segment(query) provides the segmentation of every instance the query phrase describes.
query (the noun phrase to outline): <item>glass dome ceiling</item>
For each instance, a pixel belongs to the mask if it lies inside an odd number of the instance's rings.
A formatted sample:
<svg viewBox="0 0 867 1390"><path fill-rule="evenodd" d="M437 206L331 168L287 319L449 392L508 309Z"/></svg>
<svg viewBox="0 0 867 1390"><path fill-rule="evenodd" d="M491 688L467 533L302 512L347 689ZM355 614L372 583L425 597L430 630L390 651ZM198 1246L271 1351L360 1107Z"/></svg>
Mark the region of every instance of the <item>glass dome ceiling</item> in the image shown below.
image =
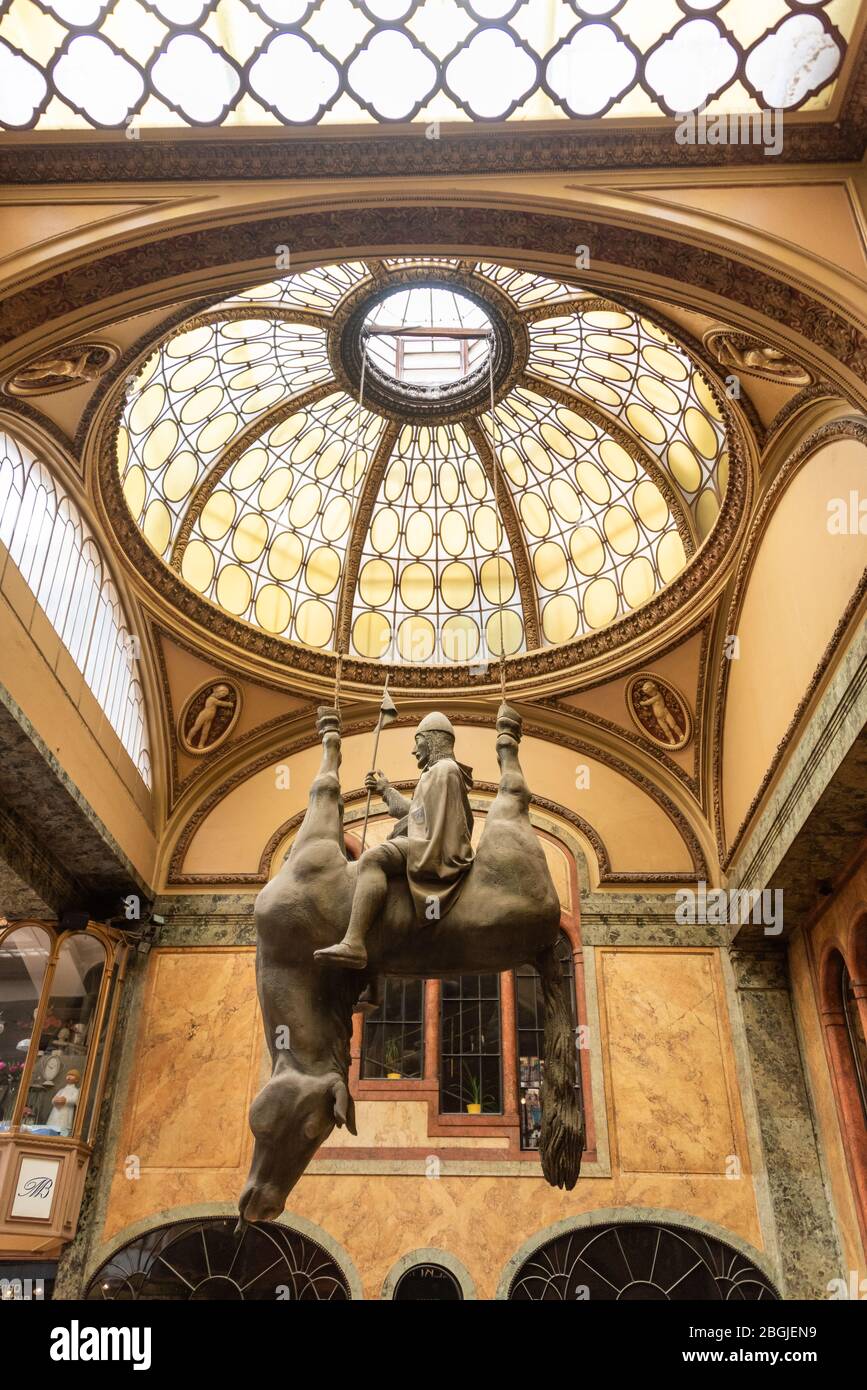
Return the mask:
<svg viewBox="0 0 867 1390"><path fill-rule="evenodd" d="M513 267L438 257L332 264L249 289L200 314L162 343L129 384L117 440L118 468L129 512L153 550L199 594L232 616L309 647L394 663L474 663L573 640L640 607L674 579L715 523L727 482L728 460L722 413L708 385L684 349L653 321L594 293ZM362 404L346 358L347 326L355 323L419 329L435 377L462 384L448 330L506 324L508 351L499 365L495 409L476 404L465 412L453 394L440 418L418 417L410 399L403 410L394 335L363 339L385 353L398 393L391 409ZM474 361L469 377L489 376ZM481 340L486 361L493 337Z"/></svg>

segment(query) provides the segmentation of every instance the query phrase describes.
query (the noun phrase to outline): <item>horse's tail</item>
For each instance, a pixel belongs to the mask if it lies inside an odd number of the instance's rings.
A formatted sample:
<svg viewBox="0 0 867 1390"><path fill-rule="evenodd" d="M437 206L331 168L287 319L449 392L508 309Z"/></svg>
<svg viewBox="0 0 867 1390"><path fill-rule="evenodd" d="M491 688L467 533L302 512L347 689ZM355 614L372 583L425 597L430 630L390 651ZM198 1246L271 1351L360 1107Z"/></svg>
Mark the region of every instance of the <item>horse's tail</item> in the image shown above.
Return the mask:
<svg viewBox="0 0 867 1390"><path fill-rule="evenodd" d="M577 1086L575 1037L560 966L553 947L547 947L538 953L535 963L541 977L544 1005L544 1075L542 1091L542 1117L540 1152L543 1174L549 1184L571 1190L578 1180L584 1141L584 1120Z"/></svg>

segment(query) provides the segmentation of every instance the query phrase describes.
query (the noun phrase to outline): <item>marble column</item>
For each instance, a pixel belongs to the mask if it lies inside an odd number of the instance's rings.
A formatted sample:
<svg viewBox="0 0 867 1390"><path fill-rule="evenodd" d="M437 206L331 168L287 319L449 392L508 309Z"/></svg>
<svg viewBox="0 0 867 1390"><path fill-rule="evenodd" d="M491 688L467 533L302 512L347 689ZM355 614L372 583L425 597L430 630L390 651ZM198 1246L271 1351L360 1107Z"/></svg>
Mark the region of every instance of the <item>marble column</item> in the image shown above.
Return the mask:
<svg viewBox="0 0 867 1390"><path fill-rule="evenodd" d="M824 1185L821 1161L791 1003L786 950L783 944L776 948L732 949L731 958L751 1069L770 1199L777 1231L785 1297L792 1299L827 1299L829 1280L841 1276L843 1262Z"/></svg>

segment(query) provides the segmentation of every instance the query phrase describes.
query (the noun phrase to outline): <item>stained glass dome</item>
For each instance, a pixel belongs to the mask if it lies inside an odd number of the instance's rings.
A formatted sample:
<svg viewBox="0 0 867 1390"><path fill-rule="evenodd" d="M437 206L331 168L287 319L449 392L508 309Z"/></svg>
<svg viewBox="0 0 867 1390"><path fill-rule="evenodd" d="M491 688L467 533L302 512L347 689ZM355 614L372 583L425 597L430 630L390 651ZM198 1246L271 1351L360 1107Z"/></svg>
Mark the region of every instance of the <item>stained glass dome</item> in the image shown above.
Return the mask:
<svg viewBox="0 0 867 1390"><path fill-rule="evenodd" d="M301 645L379 662L470 664L571 641L641 607L677 576L714 526L727 485L728 457L723 415L714 393L684 347L652 319L592 291L511 266L446 257L398 258L325 265L245 290L201 314L165 339L130 382L117 439L118 467L128 510L151 547L192 589L233 617Z"/></svg>

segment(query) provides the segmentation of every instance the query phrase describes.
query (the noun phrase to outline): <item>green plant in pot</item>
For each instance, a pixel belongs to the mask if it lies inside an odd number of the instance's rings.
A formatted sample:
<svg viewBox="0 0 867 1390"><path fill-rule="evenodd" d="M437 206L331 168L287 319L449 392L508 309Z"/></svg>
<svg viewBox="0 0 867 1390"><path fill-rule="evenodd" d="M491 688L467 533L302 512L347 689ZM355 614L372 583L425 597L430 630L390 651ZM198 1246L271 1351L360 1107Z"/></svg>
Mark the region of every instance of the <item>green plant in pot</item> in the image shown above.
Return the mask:
<svg viewBox="0 0 867 1390"><path fill-rule="evenodd" d="M400 1043L395 1039L390 1039L385 1042L384 1061L387 1079L401 1079L402 1073L400 1069L402 1061Z"/></svg>
<svg viewBox="0 0 867 1390"><path fill-rule="evenodd" d="M467 1114L479 1114L483 1112L485 1105L493 1106L495 1102L493 1095L483 1093L481 1080L465 1063L463 1068L464 1082L462 1089L465 1095L470 1096L466 1106Z"/></svg>

